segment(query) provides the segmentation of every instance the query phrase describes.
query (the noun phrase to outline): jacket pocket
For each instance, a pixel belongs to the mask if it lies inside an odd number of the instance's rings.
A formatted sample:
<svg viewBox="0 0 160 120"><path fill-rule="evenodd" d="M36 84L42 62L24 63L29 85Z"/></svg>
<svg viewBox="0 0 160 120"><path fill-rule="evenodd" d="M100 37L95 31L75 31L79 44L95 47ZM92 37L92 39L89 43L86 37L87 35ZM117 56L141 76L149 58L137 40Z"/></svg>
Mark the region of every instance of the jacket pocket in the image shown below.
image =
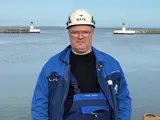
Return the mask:
<svg viewBox="0 0 160 120"><path fill-rule="evenodd" d="M97 114L109 111L109 109L107 107L103 106L82 106L84 107L80 107L80 112L83 114Z"/></svg>

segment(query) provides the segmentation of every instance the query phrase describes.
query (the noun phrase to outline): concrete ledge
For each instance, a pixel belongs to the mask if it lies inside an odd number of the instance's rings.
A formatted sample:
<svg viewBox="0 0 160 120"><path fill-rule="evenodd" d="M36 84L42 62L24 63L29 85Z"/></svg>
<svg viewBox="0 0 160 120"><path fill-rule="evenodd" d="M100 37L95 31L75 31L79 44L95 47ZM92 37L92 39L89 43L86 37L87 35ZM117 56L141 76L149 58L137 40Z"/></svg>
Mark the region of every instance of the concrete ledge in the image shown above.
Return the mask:
<svg viewBox="0 0 160 120"><path fill-rule="evenodd" d="M0 29L0 33L40 33L40 31L30 31L30 29Z"/></svg>
<svg viewBox="0 0 160 120"><path fill-rule="evenodd" d="M135 33L138 34L160 34L160 30L135 30Z"/></svg>

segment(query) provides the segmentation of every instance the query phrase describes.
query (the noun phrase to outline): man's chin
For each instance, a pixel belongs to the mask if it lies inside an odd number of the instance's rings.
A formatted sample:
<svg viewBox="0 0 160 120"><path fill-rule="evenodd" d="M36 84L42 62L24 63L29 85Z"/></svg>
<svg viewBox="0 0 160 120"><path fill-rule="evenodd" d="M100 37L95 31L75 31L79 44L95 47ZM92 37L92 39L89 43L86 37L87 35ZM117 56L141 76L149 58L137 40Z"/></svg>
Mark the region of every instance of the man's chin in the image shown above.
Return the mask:
<svg viewBox="0 0 160 120"><path fill-rule="evenodd" d="M85 54L89 51L85 48L77 48L75 52L79 54Z"/></svg>

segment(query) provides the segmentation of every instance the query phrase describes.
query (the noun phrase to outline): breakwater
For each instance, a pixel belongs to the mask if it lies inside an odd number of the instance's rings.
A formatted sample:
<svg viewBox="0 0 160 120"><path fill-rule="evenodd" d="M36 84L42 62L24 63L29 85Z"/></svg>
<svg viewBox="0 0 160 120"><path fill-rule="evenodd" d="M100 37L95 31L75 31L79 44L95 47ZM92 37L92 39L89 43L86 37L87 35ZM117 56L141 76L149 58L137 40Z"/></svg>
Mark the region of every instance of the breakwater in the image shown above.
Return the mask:
<svg viewBox="0 0 160 120"><path fill-rule="evenodd" d="M147 29L145 30L135 30L135 34L160 34L160 30L154 30L150 29L152 30Z"/></svg>
<svg viewBox="0 0 160 120"><path fill-rule="evenodd" d="M0 29L0 33L40 33L40 31L36 31L28 29L23 29L19 28L21 29Z"/></svg>

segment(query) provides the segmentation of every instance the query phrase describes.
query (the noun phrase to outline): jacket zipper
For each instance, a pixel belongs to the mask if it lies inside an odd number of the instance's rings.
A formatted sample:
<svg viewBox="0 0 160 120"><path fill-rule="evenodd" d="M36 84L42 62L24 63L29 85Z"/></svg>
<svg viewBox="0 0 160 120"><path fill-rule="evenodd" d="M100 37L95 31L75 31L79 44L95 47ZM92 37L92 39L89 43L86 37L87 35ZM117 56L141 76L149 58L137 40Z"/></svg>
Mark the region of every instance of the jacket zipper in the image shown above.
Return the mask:
<svg viewBox="0 0 160 120"><path fill-rule="evenodd" d="M67 63L67 69L66 82L66 87L67 85L65 92L65 96L64 94L63 100L61 106L61 120L63 119L62 108L67 96L68 92L68 81L69 83L68 77L69 69L69 65Z"/></svg>
<svg viewBox="0 0 160 120"><path fill-rule="evenodd" d="M97 63L96 68L99 73L100 70L104 71L102 70L102 66L98 61ZM100 82L100 80L98 80L98 82L103 92L105 93L104 89L101 85ZM112 118L114 119L114 114L112 114ZM102 73L103 75L104 77L104 73ZM109 96L106 96L106 93L105 96L107 97Z"/></svg>

